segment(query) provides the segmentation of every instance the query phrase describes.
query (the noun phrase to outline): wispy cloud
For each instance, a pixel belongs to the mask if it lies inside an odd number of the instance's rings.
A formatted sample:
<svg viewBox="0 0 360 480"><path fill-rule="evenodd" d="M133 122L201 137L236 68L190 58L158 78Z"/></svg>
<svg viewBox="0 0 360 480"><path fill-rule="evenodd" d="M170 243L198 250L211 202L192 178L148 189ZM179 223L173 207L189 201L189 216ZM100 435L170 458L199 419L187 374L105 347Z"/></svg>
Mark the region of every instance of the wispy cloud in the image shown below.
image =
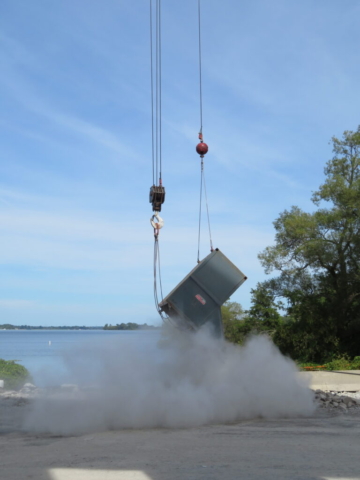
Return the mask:
<svg viewBox="0 0 360 480"><path fill-rule="evenodd" d="M151 181L151 122L148 11L131 2L107 2L107 8L96 2L66 0L52 5L24 1L19 11L15 2L5 2L0 20L1 109L0 120L0 286L2 299L23 299L37 304L29 309L29 320L64 317L77 323L96 322L102 311L115 318L121 312L134 319L137 311L152 316L152 286L153 234L149 222L151 210L147 195ZM205 165L214 243L250 277L234 297L248 307L251 287L265 277L256 255L274 240L272 222L282 210L295 204L305 209L312 208L309 197L322 181L324 162L331 157L330 137L357 126L360 107L358 89L360 78L357 59L360 35L357 23L360 6L353 2L341 4L335 0L324 3L307 0L296 4L285 0L244 2L228 0L203 2L203 113L205 141L210 145ZM172 288L196 264L200 164L195 149L199 124L199 91L196 8L192 0L164 4L163 42L162 123L163 178L168 196L162 212L166 223L160 237L164 292ZM204 227L201 244L202 255L207 255L209 247ZM25 320L25 309L11 309L14 320L18 311Z"/></svg>
<svg viewBox="0 0 360 480"><path fill-rule="evenodd" d="M36 306L36 302L27 300L19 299L0 299L0 309L21 310L28 310L28 309Z"/></svg>
<svg viewBox="0 0 360 480"><path fill-rule="evenodd" d="M5 44L9 50L2 53L1 60L3 70L7 74L0 77L0 82L20 105L26 109L65 130L80 137L91 144L97 145L119 156L124 157L133 161L140 159L139 153L133 149L130 145L120 139L122 135L121 131L117 131L116 134L108 129L78 117L65 111L58 106L56 101L52 104L45 100L45 97L40 94L39 89L33 86L31 81L27 81L22 78L14 61L14 56L20 64L23 63L33 69L39 67L40 62L37 61L35 56L28 52L26 48L14 40L3 35L2 38L6 40ZM39 133L29 131L28 135L44 139L44 133L39 137ZM56 132L53 133L56 139ZM11 122L8 117L7 122ZM102 157L101 161L105 161Z"/></svg>

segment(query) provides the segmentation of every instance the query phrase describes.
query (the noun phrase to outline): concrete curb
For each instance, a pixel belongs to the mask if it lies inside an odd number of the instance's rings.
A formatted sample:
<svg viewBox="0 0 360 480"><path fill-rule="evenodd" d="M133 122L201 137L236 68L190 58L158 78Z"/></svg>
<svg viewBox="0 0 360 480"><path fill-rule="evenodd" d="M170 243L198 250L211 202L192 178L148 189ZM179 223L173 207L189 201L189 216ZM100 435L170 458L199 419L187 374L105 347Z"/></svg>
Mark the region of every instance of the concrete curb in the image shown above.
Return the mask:
<svg viewBox="0 0 360 480"><path fill-rule="evenodd" d="M316 390L316 389L334 391L360 391L360 370L350 370L348 371L326 371L304 372L299 372L299 375L303 378L309 379L311 389Z"/></svg>

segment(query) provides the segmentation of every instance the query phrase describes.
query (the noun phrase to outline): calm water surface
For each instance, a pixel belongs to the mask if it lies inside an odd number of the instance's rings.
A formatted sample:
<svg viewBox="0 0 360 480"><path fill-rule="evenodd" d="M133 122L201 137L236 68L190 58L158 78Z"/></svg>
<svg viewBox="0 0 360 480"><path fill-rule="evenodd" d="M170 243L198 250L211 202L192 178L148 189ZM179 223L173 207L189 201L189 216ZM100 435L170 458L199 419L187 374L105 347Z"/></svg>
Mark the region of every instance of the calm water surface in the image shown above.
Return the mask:
<svg viewBox="0 0 360 480"><path fill-rule="evenodd" d="M71 380L71 376L67 369L64 359L67 353L82 349L86 345L100 345L104 348L116 339L120 347L131 342L145 341L153 343L159 338L159 330L131 331L80 330L0 330L0 358L7 360L16 360L27 368L38 386L45 386L51 384L65 383ZM48 373L52 371L52 377Z"/></svg>

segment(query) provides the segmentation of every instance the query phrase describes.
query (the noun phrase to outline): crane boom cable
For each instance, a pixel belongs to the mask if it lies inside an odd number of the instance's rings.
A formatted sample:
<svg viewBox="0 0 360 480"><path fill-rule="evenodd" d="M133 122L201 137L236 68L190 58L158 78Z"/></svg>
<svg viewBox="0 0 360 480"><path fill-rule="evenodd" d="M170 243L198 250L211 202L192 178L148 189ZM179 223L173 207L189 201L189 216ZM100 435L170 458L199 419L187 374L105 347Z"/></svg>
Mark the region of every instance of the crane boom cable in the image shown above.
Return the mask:
<svg viewBox="0 0 360 480"><path fill-rule="evenodd" d="M152 171L153 185L155 185L155 159L154 138L154 101L153 68L153 28L152 11L153 9L152 4L152 0L150 0L150 65L151 87L151 133L152 155Z"/></svg>
<svg viewBox="0 0 360 480"><path fill-rule="evenodd" d="M156 96L156 186L158 183L158 170L159 148L159 38L158 34L159 26L159 13L158 15L159 7L159 0L156 0L156 7L155 40L155 74Z"/></svg>
<svg viewBox="0 0 360 480"><path fill-rule="evenodd" d="M200 250L201 232L202 200L203 192L204 190L205 198L207 219L210 244L210 251L213 251L213 247L211 231L209 208L208 201L205 177L204 164L204 155L207 153L208 147L203 141L203 115L202 82L202 54L201 31L201 0L198 0L198 48L199 70L199 91L200 123L200 127L199 136L200 142L197 147L197 151L200 155L201 159L201 167L200 190L199 215L198 238L198 250L197 261L200 262Z"/></svg>
<svg viewBox="0 0 360 480"><path fill-rule="evenodd" d="M202 140L203 118L202 92L202 58L201 37L201 0L198 0L198 41L199 63L199 85L200 107L200 128L199 135L201 135L201 140Z"/></svg>
<svg viewBox="0 0 360 480"><path fill-rule="evenodd" d="M158 11L159 17L158 23L159 53L159 92L158 90L159 98L159 184L162 185L162 61L161 50L162 52L161 43L161 0L157 0L159 1L159 7Z"/></svg>
<svg viewBox="0 0 360 480"><path fill-rule="evenodd" d="M151 85L151 104L152 126L152 155L153 177L153 186L150 190L150 202L153 206L153 210L154 214L150 221L154 229L153 271L153 291L156 308L162 319L167 320L159 306L160 301L163 297L161 274L160 249L159 244L159 232L163 225L163 221L159 215L159 211L161 211L161 205L164 201L165 191L162 185L162 105L161 92L162 88L161 29L161 0L150 1L150 41Z"/></svg>

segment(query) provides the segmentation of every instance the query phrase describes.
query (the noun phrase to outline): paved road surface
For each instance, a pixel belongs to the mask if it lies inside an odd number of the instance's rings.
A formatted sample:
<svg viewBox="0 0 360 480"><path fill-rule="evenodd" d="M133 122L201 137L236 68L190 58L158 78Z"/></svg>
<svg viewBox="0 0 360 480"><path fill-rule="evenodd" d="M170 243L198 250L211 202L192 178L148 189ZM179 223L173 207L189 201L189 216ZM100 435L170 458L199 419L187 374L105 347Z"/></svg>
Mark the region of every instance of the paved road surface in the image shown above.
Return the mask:
<svg viewBox="0 0 360 480"><path fill-rule="evenodd" d="M170 429L114 431L90 434L76 437L63 437L27 434L19 431L19 415L23 407L18 407L14 417L7 415L7 421L0 421L0 478L4 480L171 480L212 480L259 479L274 480L291 479L295 480L346 479L360 479L360 414L331 414L325 411L317 412L313 418L269 420L257 419L233 425L219 425L179 430Z"/></svg>

